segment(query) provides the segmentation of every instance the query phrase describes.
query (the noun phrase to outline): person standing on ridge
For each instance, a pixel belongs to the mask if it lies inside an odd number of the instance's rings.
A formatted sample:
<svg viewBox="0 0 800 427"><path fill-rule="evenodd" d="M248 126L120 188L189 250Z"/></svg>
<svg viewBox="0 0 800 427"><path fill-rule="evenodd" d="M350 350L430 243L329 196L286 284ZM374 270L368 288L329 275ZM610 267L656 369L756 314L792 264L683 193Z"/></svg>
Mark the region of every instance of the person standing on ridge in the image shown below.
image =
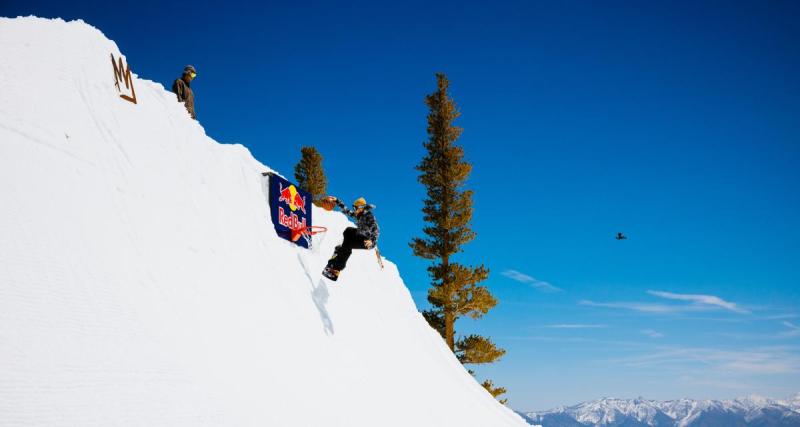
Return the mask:
<svg viewBox="0 0 800 427"><path fill-rule="evenodd" d="M335 248L333 256L329 260L322 274L327 278L336 282L341 271L344 269L353 249L370 249L375 247L379 234L379 228L372 211L376 206L368 204L363 197L358 198L353 204L353 210L349 209L339 200L332 196L328 196L325 201L329 204L333 203L339 207L343 213L354 218L356 222L357 227L349 227L344 230L343 235L343 242Z"/></svg>
<svg viewBox="0 0 800 427"><path fill-rule="evenodd" d="M190 86L191 81L195 78L197 74L195 68L191 65L187 65L184 69L182 76L173 82L172 90L177 96L179 102L183 102L192 119L196 119L194 104L194 99L193 92Z"/></svg>

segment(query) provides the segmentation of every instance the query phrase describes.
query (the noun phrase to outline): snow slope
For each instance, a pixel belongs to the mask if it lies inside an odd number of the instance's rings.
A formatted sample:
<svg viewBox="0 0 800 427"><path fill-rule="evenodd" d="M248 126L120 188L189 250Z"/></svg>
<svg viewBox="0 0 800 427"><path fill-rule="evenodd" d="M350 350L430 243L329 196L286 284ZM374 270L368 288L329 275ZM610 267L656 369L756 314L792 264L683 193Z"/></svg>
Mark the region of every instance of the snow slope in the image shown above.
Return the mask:
<svg viewBox="0 0 800 427"><path fill-rule="evenodd" d="M277 238L271 225L260 172L269 170L240 145L222 145L210 139L163 86L135 77L137 105L119 99L108 54L121 55L116 45L87 23L32 18L0 19L0 283L0 426L525 426L520 416L496 402L461 366L419 314L393 263L381 272L372 251L356 251L338 285L320 283L319 272L348 222L341 214L314 210L315 223L330 227L314 253Z"/></svg>

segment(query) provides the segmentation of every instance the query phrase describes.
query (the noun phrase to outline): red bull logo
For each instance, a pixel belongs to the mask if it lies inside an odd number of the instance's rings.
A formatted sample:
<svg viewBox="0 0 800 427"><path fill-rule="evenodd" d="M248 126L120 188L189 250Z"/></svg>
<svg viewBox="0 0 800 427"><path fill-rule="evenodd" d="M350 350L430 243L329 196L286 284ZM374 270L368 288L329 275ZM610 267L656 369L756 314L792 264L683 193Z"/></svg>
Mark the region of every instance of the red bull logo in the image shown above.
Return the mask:
<svg viewBox="0 0 800 427"><path fill-rule="evenodd" d="M279 202L284 202L288 204L292 212L293 212L299 209L305 214L306 212L306 204L305 200L299 193L294 185L290 185L287 187L280 187L280 191Z"/></svg>
<svg viewBox="0 0 800 427"><path fill-rule="evenodd" d="M291 211L288 216L283 207L279 207L278 212L278 220L280 224L285 226L292 230L291 241L296 241L306 228L306 218L300 218L294 212L299 209L304 215L306 212L306 207L305 198L299 193L294 185L290 185L284 188L281 184L280 188L280 193L278 201L288 204Z"/></svg>
<svg viewBox="0 0 800 427"><path fill-rule="evenodd" d="M311 238L300 238L307 236L307 229L313 225L312 218L313 211L310 205L314 197L276 174L269 174L269 194L271 218L278 236L295 243L299 246L309 248L311 243Z"/></svg>

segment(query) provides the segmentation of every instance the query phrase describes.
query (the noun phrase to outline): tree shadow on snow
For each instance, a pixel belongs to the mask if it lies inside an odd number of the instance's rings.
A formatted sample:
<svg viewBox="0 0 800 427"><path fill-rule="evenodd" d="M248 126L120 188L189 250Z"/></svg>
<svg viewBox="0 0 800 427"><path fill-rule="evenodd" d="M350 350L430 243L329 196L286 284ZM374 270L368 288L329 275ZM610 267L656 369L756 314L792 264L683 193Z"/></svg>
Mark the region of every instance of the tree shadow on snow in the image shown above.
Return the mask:
<svg viewBox="0 0 800 427"><path fill-rule="evenodd" d="M327 310L326 306L329 296L328 288L323 279L320 278L318 282L315 283L314 279L306 267L300 254L297 255L304 267L304 271L310 282L312 287L311 296L314 303L319 313L325 333L329 335L334 334L334 330L333 323Z"/></svg>

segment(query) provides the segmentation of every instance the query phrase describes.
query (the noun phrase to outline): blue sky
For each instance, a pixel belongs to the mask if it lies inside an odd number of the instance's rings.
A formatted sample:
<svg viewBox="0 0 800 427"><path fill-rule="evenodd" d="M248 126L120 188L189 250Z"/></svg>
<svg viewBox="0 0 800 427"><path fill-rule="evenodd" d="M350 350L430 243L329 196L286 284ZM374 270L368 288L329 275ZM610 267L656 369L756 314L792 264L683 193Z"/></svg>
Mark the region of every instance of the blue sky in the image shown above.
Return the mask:
<svg viewBox="0 0 800 427"><path fill-rule="evenodd" d="M422 99L435 88L434 72L446 72L463 115L457 123L465 129L460 141L474 167L468 186L476 191L473 227L479 236L458 259L465 263L485 263L493 272L486 283L501 302L483 321L459 321L457 331L490 335L509 352L500 364L477 369L479 378L489 377L509 390L510 406L520 410L542 409L599 397L724 398L755 393L780 397L800 391L800 190L800 5L796 2L532 2L290 2L253 5L234 2L92 2L3 0L0 14L84 19L117 42L136 73L169 86L185 64L194 64L200 74L194 84L198 118L210 136L221 142L244 144L264 163L290 176L302 145L314 145L322 152L332 194L350 200L362 195L378 206L382 252L398 265L419 306L425 307L426 263L412 257L407 242L421 233L421 199L425 196L413 168L423 156L427 111ZM625 231L630 240L615 241L616 231Z"/></svg>

